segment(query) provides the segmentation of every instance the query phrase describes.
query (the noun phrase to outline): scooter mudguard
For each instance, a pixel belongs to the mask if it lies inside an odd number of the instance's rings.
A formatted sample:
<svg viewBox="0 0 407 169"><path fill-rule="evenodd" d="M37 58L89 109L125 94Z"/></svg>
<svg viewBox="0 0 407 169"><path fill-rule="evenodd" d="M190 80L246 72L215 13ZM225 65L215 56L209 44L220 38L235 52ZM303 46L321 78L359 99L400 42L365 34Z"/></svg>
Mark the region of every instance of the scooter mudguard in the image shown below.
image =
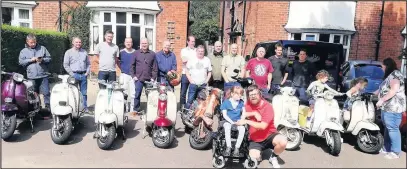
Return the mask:
<svg viewBox="0 0 407 169"><path fill-rule="evenodd" d="M2 104L1 107L1 111L4 112L17 111L18 109L17 105L13 104Z"/></svg>
<svg viewBox="0 0 407 169"><path fill-rule="evenodd" d="M173 122L172 124L172 121L166 118L159 118L154 121L154 125L158 127L167 127L172 126Z"/></svg>
<svg viewBox="0 0 407 169"><path fill-rule="evenodd" d="M73 109L69 106L64 106L58 105L52 108L52 114L54 115L61 116L71 114L73 113Z"/></svg>
<svg viewBox="0 0 407 169"><path fill-rule="evenodd" d="M100 114L100 115L98 119L98 123L103 124L110 124L116 122L118 120L116 115L112 113L104 113ZM114 127L118 127L117 125L119 124L115 123L116 126Z"/></svg>
<svg viewBox="0 0 407 169"><path fill-rule="evenodd" d="M293 124L287 121L280 121L282 122L278 125L280 126L284 126L288 128L300 128L300 125L297 123Z"/></svg>
<svg viewBox="0 0 407 169"><path fill-rule="evenodd" d="M374 123L365 121L359 121L356 125L353 131L352 132L353 135L357 135L360 131L360 130L365 129L371 131L378 131L380 130L379 126Z"/></svg>
<svg viewBox="0 0 407 169"><path fill-rule="evenodd" d="M337 123L329 121L325 121L321 123L318 130L316 134L321 137L322 137L323 134L326 129L339 131L342 132L343 132L344 128L340 125Z"/></svg>

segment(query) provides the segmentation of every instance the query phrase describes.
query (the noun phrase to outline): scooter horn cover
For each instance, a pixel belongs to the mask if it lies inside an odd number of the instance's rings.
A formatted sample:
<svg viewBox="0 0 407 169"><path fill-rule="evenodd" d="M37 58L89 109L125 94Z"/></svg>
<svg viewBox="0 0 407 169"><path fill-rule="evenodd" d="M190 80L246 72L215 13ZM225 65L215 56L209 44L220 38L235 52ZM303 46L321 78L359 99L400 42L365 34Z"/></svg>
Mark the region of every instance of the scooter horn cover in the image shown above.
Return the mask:
<svg viewBox="0 0 407 169"><path fill-rule="evenodd" d="M171 74L166 76L167 80L172 86L176 86L180 84L181 80L181 78L180 74L176 72L172 72Z"/></svg>

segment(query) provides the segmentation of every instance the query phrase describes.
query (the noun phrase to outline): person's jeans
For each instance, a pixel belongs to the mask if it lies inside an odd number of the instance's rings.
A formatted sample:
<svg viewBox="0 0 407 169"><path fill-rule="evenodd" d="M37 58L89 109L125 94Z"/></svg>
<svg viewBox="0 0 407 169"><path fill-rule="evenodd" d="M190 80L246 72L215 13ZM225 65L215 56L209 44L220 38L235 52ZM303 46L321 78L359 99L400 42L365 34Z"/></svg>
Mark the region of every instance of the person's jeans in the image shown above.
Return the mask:
<svg viewBox="0 0 407 169"><path fill-rule="evenodd" d="M303 103L308 103L308 98L306 94L306 88L302 87L295 87L296 89L297 94L298 92L300 102Z"/></svg>
<svg viewBox="0 0 407 169"><path fill-rule="evenodd" d="M185 105L186 103L186 99L187 91L189 87L190 83L186 75L184 74L182 74L181 81L180 99L180 105Z"/></svg>
<svg viewBox="0 0 407 169"><path fill-rule="evenodd" d="M188 100L185 106L185 108L189 109L190 107L190 106L196 98L198 93L200 92L200 88L199 86L194 84L190 84L189 86L188 93ZM203 87L207 85L205 84L203 85L200 86Z"/></svg>
<svg viewBox="0 0 407 169"><path fill-rule="evenodd" d="M272 84L271 87L270 92L271 90L271 93L273 96L278 94L280 90L280 84Z"/></svg>
<svg viewBox="0 0 407 169"><path fill-rule="evenodd" d="M44 97L44 103L47 108L50 108L50 90L48 77L44 77L44 78L35 79L31 79L34 83L34 91L39 94L42 94Z"/></svg>
<svg viewBox="0 0 407 169"><path fill-rule="evenodd" d="M116 72L114 71L99 71L98 75L98 79L101 80L110 81L108 82L115 81L116 81ZM101 89L106 87L104 86L100 84L99 83L99 88Z"/></svg>
<svg viewBox="0 0 407 169"><path fill-rule="evenodd" d="M384 148L386 152L393 152L397 154L400 154L401 150L401 135L399 127L400 124L402 119L402 113L395 113L382 111L382 116L384 127Z"/></svg>
<svg viewBox="0 0 407 169"><path fill-rule="evenodd" d="M121 73L120 78L119 76L120 82L124 85L122 86L124 89L124 93L128 96L126 101L128 106L131 108L135 107L134 106L135 90L135 83L133 79L130 75L123 73ZM128 109L129 112L132 109Z"/></svg>
<svg viewBox="0 0 407 169"><path fill-rule="evenodd" d="M134 106L133 110L137 112L141 111L140 110L140 102L141 94L143 90L143 89L146 85L147 84L139 80L138 80L136 81L135 82L135 93L134 102Z"/></svg>
<svg viewBox="0 0 407 169"><path fill-rule="evenodd" d="M224 83L224 90L222 91L226 91L225 92L232 88L232 87L237 86L241 86L240 83L236 82L228 82Z"/></svg>
<svg viewBox="0 0 407 169"><path fill-rule="evenodd" d="M86 110L87 106L87 76L83 75L85 74L74 73L74 77L79 83L79 85L80 91L83 97L83 105Z"/></svg>

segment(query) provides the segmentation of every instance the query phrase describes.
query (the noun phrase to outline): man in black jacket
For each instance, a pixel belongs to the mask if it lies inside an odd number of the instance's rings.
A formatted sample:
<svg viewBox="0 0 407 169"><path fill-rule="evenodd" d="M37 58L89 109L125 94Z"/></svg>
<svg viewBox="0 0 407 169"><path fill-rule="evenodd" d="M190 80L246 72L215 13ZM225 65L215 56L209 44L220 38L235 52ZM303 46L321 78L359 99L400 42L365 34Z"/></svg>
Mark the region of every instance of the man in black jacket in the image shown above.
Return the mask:
<svg viewBox="0 0 407 169"><path fill-rule="evenodd" d="M305 92L311 81L316 73L316 71L315 67L313 63L307 60L307 54L305 49L301 49L299 55L299 60L294 61L291 72L291 76L293 77L293 85L297 90L301 103L306 103L309 101Z"/></svg>

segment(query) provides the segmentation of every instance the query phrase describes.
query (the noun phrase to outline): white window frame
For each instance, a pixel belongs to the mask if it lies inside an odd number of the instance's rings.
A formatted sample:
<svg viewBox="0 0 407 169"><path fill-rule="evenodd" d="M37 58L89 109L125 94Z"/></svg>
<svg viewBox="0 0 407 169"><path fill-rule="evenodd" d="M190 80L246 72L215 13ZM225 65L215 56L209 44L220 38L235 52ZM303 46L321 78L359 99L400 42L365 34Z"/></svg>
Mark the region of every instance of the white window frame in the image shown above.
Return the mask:
<svg viewBox="0 0 407 169"><path fill-rule="evenodd" d="M401 70L401 71L403 74L406 79L407 77L407 73L406 64L407 64L405 59L402 59ZM404 48L406 48L407 44L407 35L404 36L405 38Z"/></svg>
<svg viewBox="0 0 407 169"><path fill-rule="evenodd" d="M11 19L11 26L15 26L20 27L20 23L28 23L29 25L28 29L29 28L33 28L33 21L32 8L28 7L24 7L17 5L18 6L5 5L1 7L8 8L12 8L13 10L12 16ZM22 10L28 10L29 12L29 19L19 19L19 12L20 8Z"/></svg>
<svg viewBox="0 0 407 169"><path fill-rule="evenodd" d="M156 27L157 18L156 14L150 13L146 13L141 11L133 10L132 11L122 10L114 9L116 10L97 10L93 11L99 13L99 22L95 23L92 21L94 16L92 16L92 20L90 22L90 52L88 52L92 54L94 53L93 49L95 45L96 46L93 42L93 28L94 26L98 26L99 39L99 43L104 41L104 37L103 26L106 25L112 25L112 30L116 35L116 26L120 25L125 26L126 26L126 37L130 37L131 33L131 26L135 26L140 27L140 38L143 38L145 34L145 29L148 28L152 28L153 30L153 37L150 43L152 44L152 48L150 48L150 50L155 51L156 45L156 33L157 25ZM118 23L116 23L116 12L125 12L126 14L126 24ZM144 25L144 18L146 14L155 16L154 17L154 26L148 26ZM132 14L138 14L139 16L139 22L138 24L134 23L132 23ZM104 13L111 13L111 22L104 22ZM116 41L116 37L115 35L112 41L113 43L118 44Z"/></svg>
<svg viewBox="0 0 407 169"><path fill-rule="evenodd" d="M315 39L311 41L318 41L319 39L319 33L302 33L301 36L301 40L305 41L306 40L306 36L309 35L314 35Z"/></svg>

